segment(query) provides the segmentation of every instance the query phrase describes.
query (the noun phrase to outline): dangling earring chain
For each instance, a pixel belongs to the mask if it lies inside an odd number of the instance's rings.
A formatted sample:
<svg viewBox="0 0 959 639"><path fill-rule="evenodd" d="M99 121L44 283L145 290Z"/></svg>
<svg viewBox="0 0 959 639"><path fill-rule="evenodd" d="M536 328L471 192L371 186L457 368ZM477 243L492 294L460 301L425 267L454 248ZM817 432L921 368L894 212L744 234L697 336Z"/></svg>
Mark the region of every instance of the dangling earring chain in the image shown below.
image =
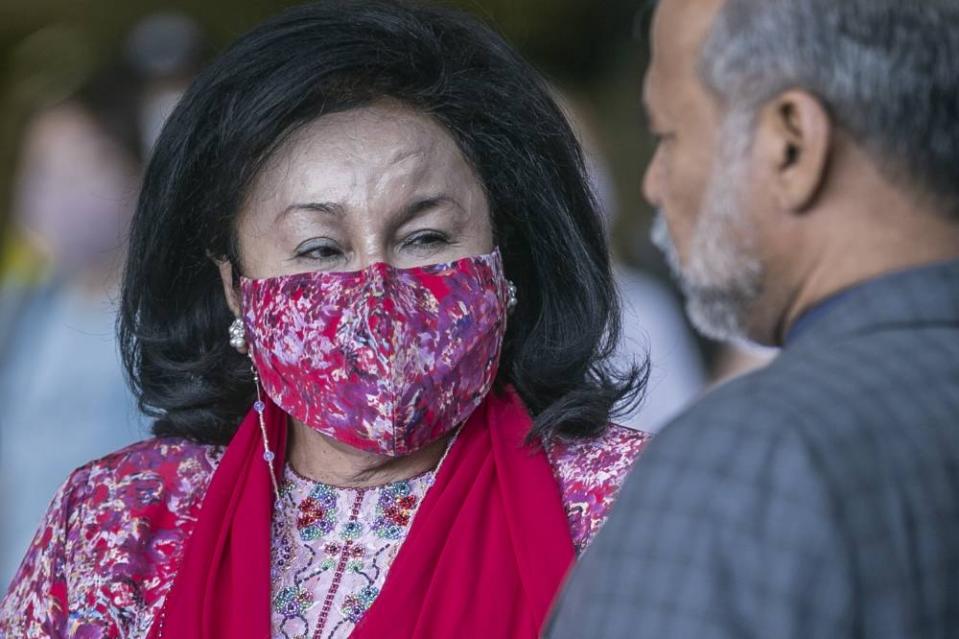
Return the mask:
<svg viewBox="0 0 959 639"><path fill-rule="evenodd" d="M280 508L281 499L279 485L273 465L275 454L271 449L266 429L264 413L266 407L262 397L259 376L254 364L251 368L253 375L256 388L257 398L254 404L254 408L258 415L259 423L263 441L263 459L267 464L276 500L275 507Z"/></svg>

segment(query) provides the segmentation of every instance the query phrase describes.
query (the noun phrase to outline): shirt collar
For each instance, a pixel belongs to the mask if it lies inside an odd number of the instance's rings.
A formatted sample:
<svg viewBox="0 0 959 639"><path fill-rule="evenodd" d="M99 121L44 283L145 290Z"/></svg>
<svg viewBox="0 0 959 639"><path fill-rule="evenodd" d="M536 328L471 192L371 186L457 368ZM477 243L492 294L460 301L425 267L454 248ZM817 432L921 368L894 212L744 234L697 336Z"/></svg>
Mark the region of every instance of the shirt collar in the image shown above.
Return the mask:
<svg viewBox="0 0 959 639"><path fill-rule="evenodd" d="M784 346L788 347L796 341L800 335L808 331L821 318L828 314L832 308L838 305L861 287L860 284L833 294L829 296L802 312L785 334Z"/></svg>

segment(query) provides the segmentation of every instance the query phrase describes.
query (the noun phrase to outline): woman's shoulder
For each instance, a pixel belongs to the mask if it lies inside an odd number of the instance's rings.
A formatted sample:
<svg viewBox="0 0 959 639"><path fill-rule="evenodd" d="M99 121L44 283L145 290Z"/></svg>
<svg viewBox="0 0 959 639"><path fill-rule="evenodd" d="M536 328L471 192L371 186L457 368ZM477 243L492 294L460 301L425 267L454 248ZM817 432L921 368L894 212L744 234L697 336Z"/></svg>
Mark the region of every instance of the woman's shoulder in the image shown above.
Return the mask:
<svg viewBox="0 0 959 639"><path fill-rule="evenodd" d="M56 495L0 607L0 636L41 636L49 629L63 628L68 616L72 628L102 628L104 620L113 619L119 636L140 636L138 632L166 593L214 471L222 454L222 448L171 438L144 440L80 467L71 474ZM24 612L11 617L6 616L15 609Z"/></svg>
<svg viewBox="0 0 959 639"><path fill-rule="evenodd" d="M223 452L223 447L202 444L181 438L150 438L136 443L85 464L71 473L61 490L66 498L71 511L82 512L108 505L112 508L123 507L120 512L127 519L151 514L161 505L181 507L184 502L192 502L194 496L202 497Z"/></svg>
<svg viewBox="0 0 959 639"><path fill-rule="evenodd" d="M554 438L547 444L546 449L560 487L574 543L579 554L585 550L605 521L614 503L619 490L632 467L650 438L648 433L611 423L600 436L586 439L572 439Z"/></svg>
<svg viewBox="0 0 959 639"><path fill-rule="evenodd" d="M216 467L223 452L223 447L198 443L182 438L167 437L146 439L92 461L76 470L73 475L84 477L87 482L112 482L134 477L149 477L153 480L180 482L195 480L207 480Z"/></svg>

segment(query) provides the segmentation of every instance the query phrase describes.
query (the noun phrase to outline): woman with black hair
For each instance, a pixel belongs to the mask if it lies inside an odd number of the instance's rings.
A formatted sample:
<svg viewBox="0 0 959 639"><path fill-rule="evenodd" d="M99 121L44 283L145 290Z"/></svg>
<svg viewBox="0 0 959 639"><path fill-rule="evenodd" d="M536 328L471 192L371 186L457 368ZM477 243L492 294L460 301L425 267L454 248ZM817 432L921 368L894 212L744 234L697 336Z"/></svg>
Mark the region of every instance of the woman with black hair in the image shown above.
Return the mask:
<svg viewBox="0 0 959 639"><path fill-rule="evenodd" d="M602 524L617 488L645 442L643 434L608 424L615 407L629 405L642 392L646 367L618 373L608 363L618 337L618 309L603 236L574 136L536 73L495 33L459 12L374 0L344 0L305 5L273 19L242 38L196 80L166 125L149 166L133 226L121 310L120 334L129 375L158 436L76 470L58 494L1 608L0 635L103 637L536 637L566 570Z"/></svg>

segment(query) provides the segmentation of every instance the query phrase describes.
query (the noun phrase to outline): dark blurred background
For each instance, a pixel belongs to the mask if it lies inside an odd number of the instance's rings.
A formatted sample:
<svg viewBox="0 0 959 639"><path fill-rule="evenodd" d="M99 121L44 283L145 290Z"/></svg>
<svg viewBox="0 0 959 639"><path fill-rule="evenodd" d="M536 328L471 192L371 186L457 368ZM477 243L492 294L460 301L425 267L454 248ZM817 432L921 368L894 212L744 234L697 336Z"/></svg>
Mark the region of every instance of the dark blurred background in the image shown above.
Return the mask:
<svg viewBox="0 0 959 639"><path fill-rule="evenodd" d="M647 221L640 195L641 168L649 146L643 134L637 102L645 48L633 38L639 0L481 0L452 2L484 18L499 29L568 96L595 136L612 170L620 205L634 214L621 216L614 237L623 256L657 269L658 260L649 258L644 235ZM194 20L203 37L202 57L209 56L259 21L294 3L283 0L192 0L188 2L160 2L145 0L3 0L0 10L0 72L3 78L1 194L9 194L18 140L24 119L36 108L62 96L100 66L129 60L129 32L145 17L158 14L178 14Z"/></svg>
<svg viewBox="0 0 959 639"><path fill-rule="evenodd" d="M55 489L73 468L147 435L148 428L124 382L113 333L125 233L135 205L139 179L164 120L195 72L228 43L256 23L294 3L283 0L192 0L186 3L139 0L0 0L0 513L0 587L7 583ZM662 262L647 240L651 212L642 200L640 180L652 146L640 116L640 87L646 54L643 0L478 0L453 2L497 27L550 81L585 145L595 190L609 229L624 299L626 334L621 357L652 355L653 371L646 404L638 414L622 416L625 424L654 431L694 398L707 383L740 366L738 358L692 337Z"/></svg>

